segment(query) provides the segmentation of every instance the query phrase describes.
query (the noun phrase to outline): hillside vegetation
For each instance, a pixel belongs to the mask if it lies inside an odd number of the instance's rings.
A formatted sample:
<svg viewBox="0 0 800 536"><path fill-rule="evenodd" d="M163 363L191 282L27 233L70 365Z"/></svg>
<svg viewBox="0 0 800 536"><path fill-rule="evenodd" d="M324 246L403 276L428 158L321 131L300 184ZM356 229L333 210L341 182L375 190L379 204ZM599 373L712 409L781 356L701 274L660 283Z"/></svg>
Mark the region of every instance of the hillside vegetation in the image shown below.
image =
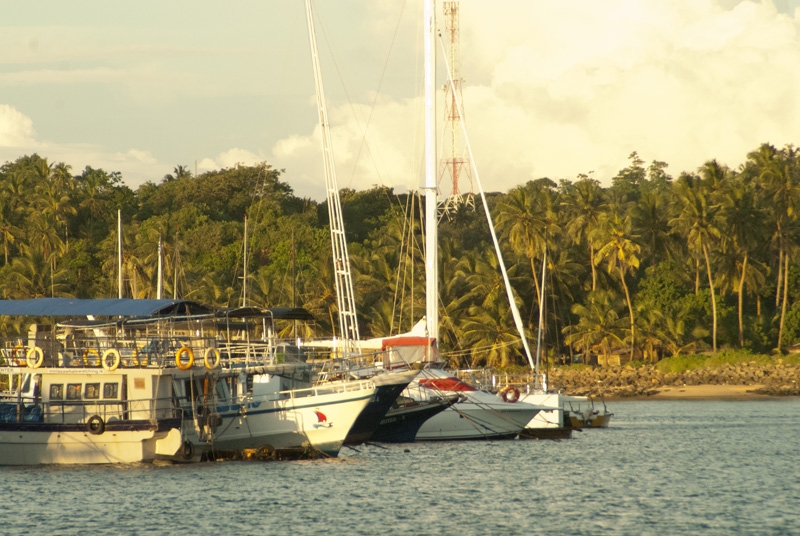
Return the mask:
<svg viewBox="0 0 800 536"><path fill-rule="evenodd" d="M535 342L540 307L542 260L547 252L543 354L549 364L616 360L658 364L653 370L665 374L703 369L691 364L725 359L723 350L744 349L772 360L800 341L800 220L800 160L796 149L765 144L746 155L746 163L735 171L712 159L696 170L671 177L664 162L643 163L634 152L608 188L587 175L557 182L547 178L530 181L508 191L489 194L489 205L530 340ZM134 190L124 185L121 174L88 167L79 171L34 154L0 165L0 299L49 296L113 297L117 295L117 214L123 218L123 289L126 297L156 297L159 242L162 247L165 294L225 307L239 304L243 293L245 216L247 223L247 302L254 305L306 307L318 318L312 333L326 336L338 329L326 204L298 197L272 165L238 166L194 176L184 167ZM409 330L424 314L424 275L418 198L377 186L367 191L341 191L362 336L380 336ZM475 211L462 207L443 216L440 226L441 349L453 366L525 366L481 204ZM0 329L9 335L25 329L20 319L3 318ZM700 362L699 353L714 355Z"/></svg>

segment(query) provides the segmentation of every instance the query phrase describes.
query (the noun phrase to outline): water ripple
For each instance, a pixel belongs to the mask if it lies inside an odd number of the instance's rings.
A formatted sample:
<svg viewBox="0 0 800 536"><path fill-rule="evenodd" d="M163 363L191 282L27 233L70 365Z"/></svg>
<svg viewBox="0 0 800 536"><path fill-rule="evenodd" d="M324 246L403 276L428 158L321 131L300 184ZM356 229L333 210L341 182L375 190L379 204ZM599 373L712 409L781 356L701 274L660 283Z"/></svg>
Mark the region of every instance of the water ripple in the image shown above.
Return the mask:
<svg viewBox="0 0 800 536"><path fill-rule="evenodd" d="M796 400L704 402L698 401L615 402L612 428L575 433L572 440L423 443L406 445L369 445L343 451L339 459L277 463L233 462L200 464L2 468L4 485L3 532L10 534L145 534L155 531L168 534L419 534L468 536L474 534L670 535L701 533L705 535L797 533L800 520L796 505L800 499L793 454L800 439L800 401Z"/></svg>

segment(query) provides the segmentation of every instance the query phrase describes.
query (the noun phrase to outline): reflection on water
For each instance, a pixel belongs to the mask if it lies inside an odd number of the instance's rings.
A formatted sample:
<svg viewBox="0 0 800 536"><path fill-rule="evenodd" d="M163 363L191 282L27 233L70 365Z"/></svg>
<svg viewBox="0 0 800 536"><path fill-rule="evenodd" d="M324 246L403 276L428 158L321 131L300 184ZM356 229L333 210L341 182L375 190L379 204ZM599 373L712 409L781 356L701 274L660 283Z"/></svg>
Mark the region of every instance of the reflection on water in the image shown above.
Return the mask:
<svg viewBox="0 0 800 536"><path fill-rule="evenodd" d="M608 406L615 414L610 428L577 432L571 440L422 443L403 445L371 445L343 451L339 459L291 462L231 462L178 465L143 464L131 466L3 468L2 534L143 534L154 530L166 534L517 534L790 534L800 531L799 488L794 456L800 440L800 399L760 401L691 401L615 402Z"/></svg>

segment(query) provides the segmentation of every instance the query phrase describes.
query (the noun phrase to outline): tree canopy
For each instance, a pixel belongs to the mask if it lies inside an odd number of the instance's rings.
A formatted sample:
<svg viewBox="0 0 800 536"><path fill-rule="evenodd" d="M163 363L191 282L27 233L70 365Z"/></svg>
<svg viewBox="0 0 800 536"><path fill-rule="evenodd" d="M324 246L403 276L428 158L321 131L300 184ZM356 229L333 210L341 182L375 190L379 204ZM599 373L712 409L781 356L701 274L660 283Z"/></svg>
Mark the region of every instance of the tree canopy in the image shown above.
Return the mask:
<svg viewBox="0 0 800 536"><path fill-rule="evenodd" d="M747 155L745 164L733 170L713 159L673 180L665 162L644 163L636 153L606 188L588 175L558 182L544 178L487 196L517 301L531 339L535 339L541 300L545 300L543 341L551 357L622 354L631 359L654 360L686 352L736 347L779 352L800 341L800 163L797 149L763 144ZM296 196L277 170L266 162L194 175L181 164L159 182L149 182L133 190L123 184L122 175L89 166L76 174L69 165L32 154L0 166L0 297L8 300L43 296L108 297L117 296L117 214L123 217L122 277L125 297L156 298L160 250L165 297L190 298L213 305L304 306L316 314L319 329L330 333L338 327L326 204ZM363 191L343 190L341 194L362 336L384 336L408 330L424 315L424 274L421 205L415 194L395 194L391 188L377 187ZM442 351L456 363L475 366L525 364L481 204L475 209L463 206L441 217L439 250ZM540 281L546 251L547 282ZM4 322L1 329L14 329L14 322Z"/></svg>

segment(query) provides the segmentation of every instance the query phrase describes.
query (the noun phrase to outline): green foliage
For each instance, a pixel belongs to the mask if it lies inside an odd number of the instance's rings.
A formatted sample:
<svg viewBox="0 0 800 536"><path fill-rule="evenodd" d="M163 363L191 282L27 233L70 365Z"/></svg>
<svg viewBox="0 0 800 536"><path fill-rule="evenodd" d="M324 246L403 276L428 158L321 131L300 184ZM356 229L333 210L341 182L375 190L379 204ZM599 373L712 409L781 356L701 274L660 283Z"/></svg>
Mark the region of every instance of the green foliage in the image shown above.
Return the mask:
<svg viewBox="0 0 800 536"><path fill-rule="evenodd" d="M543 298L543 351L557 363L567 354L609 354L631 348L633 364L662 360L663 368L699 366L698 353L719 347L719 361L734 360L726 351L737 347L755 352L740 359L756 359L800 342L800 155L791 145L780 149L764 143L736 171L712 159L673 181L664 162L645 163L635 151L607 188L586 173L575 180L532 179L509 191L486 194L512 288L529 340L535 338ZM88 166L74 174L68 165L33 154L0 165L0 297L66 296L105 297L117 296L117 210L123 217L123 279L125 296L152 297L156 293L160 242L165 295L195 298L216 305L237 305L243 293L246 272L248 302L278 306L294 303L311 309L324 329L336 326L336 300L326 204L297 197L268 162L193 175L184 165L134 191L124 185L121 174ZM343 190L341 194L362 336L378 336L408 330L424 315L425 290L421 214L424 203L413 194L395 195L391 188L377 186L364 191ZM476 197L475 209L462 205L441 216L439 248L441 349L468 356L473 365L526 366L498 266L482 204ZM783 288L783 262L789 256L788 290ZM540 280L546 253L547 280Z"/></svg>
<svg viewBox="0 0 800 536"><path fill-rule="evenodd" d="M740 350L728 350L719 352L715 355L709 356L705 363L705 367L710 368L716 368L725 365L738 365L738 364L754 362L761 364L770 364L775 363L775 359L770 356L762 354L754 354L745 348Z"/></svg>
<svg viewBox="0 0 800 536"><path fill-rule="evenodd" d="M660 361L655 365L656 369L663 373L681 373L690 370L701 368L705 365L707 358L706 356L698 355L683 355L666 358Z"/></svg>

